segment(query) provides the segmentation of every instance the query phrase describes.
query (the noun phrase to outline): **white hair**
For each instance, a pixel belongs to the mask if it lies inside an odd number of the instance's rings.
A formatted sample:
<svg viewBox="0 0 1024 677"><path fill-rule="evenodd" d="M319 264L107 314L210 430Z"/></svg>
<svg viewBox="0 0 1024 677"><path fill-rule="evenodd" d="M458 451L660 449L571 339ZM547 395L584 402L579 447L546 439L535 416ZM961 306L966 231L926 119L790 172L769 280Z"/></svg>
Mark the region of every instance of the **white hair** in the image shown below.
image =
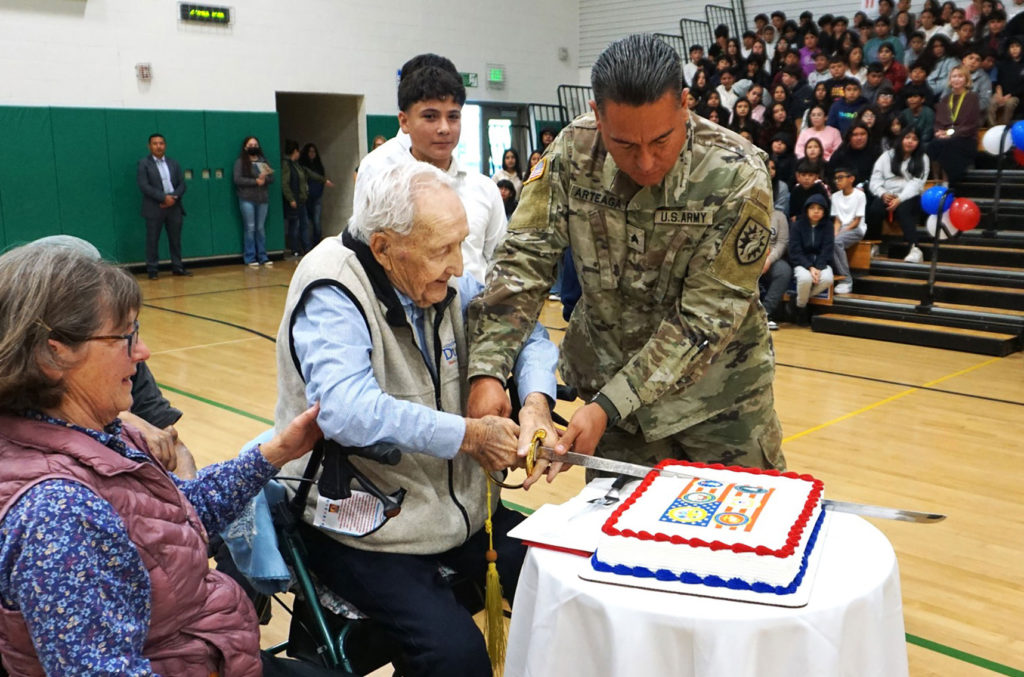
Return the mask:
<svg viewBox="0 0 1024 677"><path fill-rule="evenodd" d="M398 165L371 179L360 203L355 206L355 211L348 223L348 232L356 239L368 244L373 233L388 230L400 235L406 235L412 230L414 218L414 205L418 195L444 187L454 190L455 182L451 177L431 164L416 161Z"/></svg>

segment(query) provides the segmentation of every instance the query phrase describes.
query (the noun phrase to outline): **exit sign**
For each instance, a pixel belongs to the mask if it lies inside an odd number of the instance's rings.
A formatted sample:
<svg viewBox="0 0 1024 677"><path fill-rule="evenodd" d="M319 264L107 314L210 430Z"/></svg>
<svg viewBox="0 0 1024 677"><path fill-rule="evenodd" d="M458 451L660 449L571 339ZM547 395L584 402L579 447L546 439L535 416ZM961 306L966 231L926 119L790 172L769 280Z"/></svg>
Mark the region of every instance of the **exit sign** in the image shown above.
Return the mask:
<svg viewBox="0 0 1024 677"><path fill-rule="evenodd" d="M230 8L225 7L180 3L180 20L185 21L220 24L226 25L230 23Z"/></svg>
<svg viewBox="0 0 1024 677"><path fill-rule="evenodd" d="M500 89L504 88L506 80L506 74L504 65L491 64L487 64L487 84L490 89Z"/></svg>

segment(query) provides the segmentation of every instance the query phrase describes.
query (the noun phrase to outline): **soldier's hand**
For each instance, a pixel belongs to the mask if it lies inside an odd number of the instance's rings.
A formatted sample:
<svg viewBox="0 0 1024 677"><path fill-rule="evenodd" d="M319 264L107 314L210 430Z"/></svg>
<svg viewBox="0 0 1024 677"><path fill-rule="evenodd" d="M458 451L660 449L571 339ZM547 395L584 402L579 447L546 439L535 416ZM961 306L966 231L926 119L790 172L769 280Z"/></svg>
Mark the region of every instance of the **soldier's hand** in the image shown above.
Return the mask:
<svg viewBox="0 0 1024 677"><path fill-rule="evenodd" d="M511 413L511 404L502 384L499 380L492 377L481 376L471 379L467 405L467 418L481 418L488 415L492 415L504 417L509 417Z"/></svg>
<svg viewBox="0 0 1024 677"><path fill-rule="evenodd" d="M466 453L475 459L486 471L491 472L504 470L515 465L517 459L516 450L519 427L511 419L495 416L487 416L478 419L466 418L466 432L458 453Z"/></svg>
<svg viewBox="0 0 1024 677"><path fill-rule="evenodd" d="M547 397L541 393L531 393L526 398L519 414L520 426L519 446L517 451L521 464L525 462L525 457L532 443L533 437L537 430L543 429L546 434L543 444L549 447L555 447L560 437L560 433L554 425ZM527 489L546 474L549 483L563 468L563 463L550 462L546 459L540 459L535 462L533 472L524 480L523 488Z"/></svg>
<svg viewBox="0 0 1024 677"><path fill-rule="evenodd" d="M578 409L572 417L568 427L556 446L556 451L562 453L569 450L588 455L593 455L597 445L607 426L608 418L601 406L593 402Z"/></svg>

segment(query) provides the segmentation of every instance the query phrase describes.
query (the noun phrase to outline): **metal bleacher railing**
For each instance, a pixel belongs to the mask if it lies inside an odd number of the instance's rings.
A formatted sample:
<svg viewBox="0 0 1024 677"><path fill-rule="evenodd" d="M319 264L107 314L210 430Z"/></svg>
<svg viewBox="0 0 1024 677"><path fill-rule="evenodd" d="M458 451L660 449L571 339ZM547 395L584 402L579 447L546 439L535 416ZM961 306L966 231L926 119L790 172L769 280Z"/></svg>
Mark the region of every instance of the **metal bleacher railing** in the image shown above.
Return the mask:
<svg viewBox="0 0 1024 677"><path fill-rule="evenodd" d="M563 106L559 104L544 104L533 103L528 104L529 124L527 132L529 141L528 148L532 150L539 147L539 139L540 131L545 128L553 128L556 132L566 125L572 119L568 114Z"/></svg>
<svg viewBox="0 0 1024 677"><path fill-rule="evenodd" d="M688 53L689 44L686 43L682 36L664 33L655 33L654 35L673 47L684 63L685 63L689 60Z"/></svg>
<svg viewBox="0 0 1024 677"><path fill-rule="evenodd" d="M684 18L679 20L681 38L686 45L687 51L691 45L697 44L708 47L713 40L712 30L707 21L702 21L694 19ZM682 55L685 61L688 58L687 54Z"/></svg>
<svg viewBox="0 0 1024 677"><path fill-rule="evenodd" d="M739 37L746 28L740 26L737 19L737 12L731 7L710 4L705 6L705 13L707 24L712 28L722 24L726 25L729 30L730 36Z"/></svg>
<svg viewBox="0 0 1024 677"><path fill-rule="evenodd" d="M567 116L566 123L580 115L590 111L589 103L593 96L592 88L589 86L571 85L559 85L557 89L557 97L560 105L565 111Z"/></svg>

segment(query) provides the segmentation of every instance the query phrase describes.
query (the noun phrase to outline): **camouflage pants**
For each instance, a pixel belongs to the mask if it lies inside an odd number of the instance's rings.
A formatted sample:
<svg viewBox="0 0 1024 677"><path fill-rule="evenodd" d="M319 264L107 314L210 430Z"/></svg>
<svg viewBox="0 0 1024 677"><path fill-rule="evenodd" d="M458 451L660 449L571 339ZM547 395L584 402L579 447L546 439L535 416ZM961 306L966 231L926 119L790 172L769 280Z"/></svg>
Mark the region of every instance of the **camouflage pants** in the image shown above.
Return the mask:
<svg viewBox="0 0 1024 677"><path fill-rule="evenodd" d="M781 425L775 411L772 385L768 385L751 393L731 408L669 437L651 442L645 441L642 432L630 433L617 427L607 430L597 445L596 456L645 465L653 465L667 458L711 464L717 463L767 469L786 470L785 461L781 447L782 437ZM608 473L586 470L587 481Z"/></svg>

